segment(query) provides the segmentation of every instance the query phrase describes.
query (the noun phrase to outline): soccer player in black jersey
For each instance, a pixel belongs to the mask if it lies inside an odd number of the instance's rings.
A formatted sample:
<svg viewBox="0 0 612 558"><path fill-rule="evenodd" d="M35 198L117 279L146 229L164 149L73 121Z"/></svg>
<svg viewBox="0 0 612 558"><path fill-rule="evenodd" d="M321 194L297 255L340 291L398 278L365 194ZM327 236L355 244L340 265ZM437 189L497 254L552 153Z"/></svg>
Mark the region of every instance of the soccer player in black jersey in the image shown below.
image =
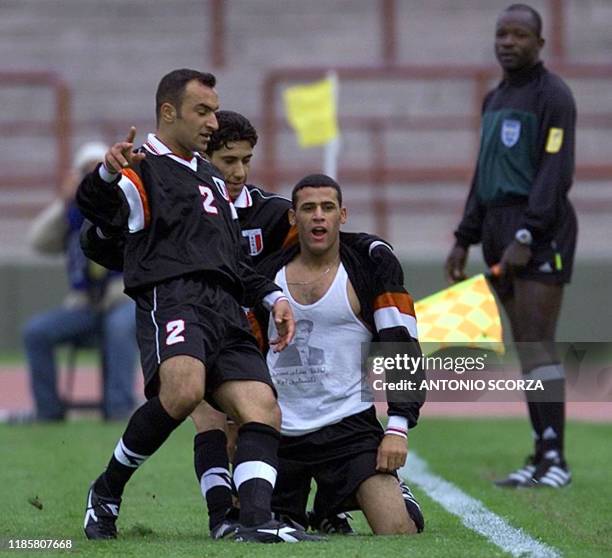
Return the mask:
<svg viewBox="0 0 612 558"><path fill-rule="evenodd" d="M212 135L206 150L206 158L214 164L224 177L229 196L238 214L244 247L254 263L278 250L286 243L291 242L291 228L287 214L291 204L286 198L263 190L247 183L253 151L258 139L257 132L246 117L233 111L218 111L216 115L219 127ZM232 426L227 433L226 416L203 401L191 415L197 431L194 442L194 461L196 476L208 508L210 533L213 538L220 539L231 533L235 525L235 512L232 508L232 490L228 451L232 454L236 436Z"/></svg>
<svg viewBox="0 0 612 558"><path fill-rule="evenodd" d="M501 13L496 23L495 52L504 73L502 82L486 96L483 106L481 144L474 178L461 222L455 233L456 242L447 259L446 270L449 281L463 280L469 245L482 242L484 260L490 266L500 263L502 274L495 287L510 320L514 340L520 343L518 347L523 375L529 379L543 380L547 399L528 397L528 407L535 440L535 449L524 466L496 484L508 487L565 486L571 482L571 475L564 457L564 370L554 349L555 330L560 311L564 284L570 282L577 234L576 215L567 195L573 181L576 109L571 91L563 81L544 67L539 57L543 45L541 16L525 4L513 4Z"/></svg>
<svg viewBox="0 0 612 558"><path fill-rule="evenodd" d="M287 215L292 203L287 198L247 183L251 162L258 139L257 131L246 117L236 112L223 110L217 113L219 129L213 133L205 155L219 170L224 176L229 195L237 211L246 250L255 266L268 255L277 251L284 245L297 241L295 229L291 227Z"/></svg>
<svg viewBox="0 0 612 558"><path fill-rule="evenodd" d="M297 231L289 222L288 213L291 206L291 200L247 183L251 162L258 139L257 132L248 119L241 114L231 111L221 110L216 113L219 128L212 133L205 152L206 157L223 174L229 196L237 212L243 239L243 247L255 264L279 250L297 242ZM213 538L223 538L232 532L236 522L235 511L232 507L232 491L228 452L232 455L235 441L235 431L233 426L227 429L226 416L203 401L191 415L197 431L194 442L194 462L197 479L208 508L210 533ZM83 231L84 252L95 261L113 269L123 270L123 239L119 237L104 239L97 235L94 227L89 226ZM343 240L357 248L367 255L374 254L383 261L387 258L396 259L387 244L372 235L348 233L341 233ZM353 532L344 513L323 518L322 524L327 532L338 532L349 534Z"/></svg>
<svg viewBox="0 0 612 558"><path fill-rule="evenodd" d="M263 302L272 311L280 329L276 347L281 351L291 339L294 327L293 317L286 299L272 282L255 273L245 262L235 213L221 175L197 153L205 150L211 134L218 128L215 112L219 109L214 76L191 70L174 70L161 79L156 96L157 132L149 135L143 148L133 153L134 127L125 141L112 146L101 165L81 183L76 199L82 211L97 227L96 233L102 236L125 235L125 290L137 303L137 330L145 382L146 403L133 414L106 468L89 489L84 527L88 539L114 538L123 489L136 469L154 453L206 396L240 424L235 461L234 479L241 502L240 521L233 538L261 542L292 542L313 539L300 530L271 520L270 498L275 484L280 413L267 367L250 332L241 307Z"/></svg>
<svg viewBox="0 0 612 558"><path fill-rule="evenodd" d="M258 269L283 287L303 332L289 348L291 359L268 350L268 364L277 389L282 412L278 483L273 496L273 511L300 524L307 523L306 510L312 479L317 483L314 511L309 521L321 529L332 514L361 509L375 534L406 534L423 531L424 521L420 508L407 486L398 483L396 470L405 464L408 430L416 426L425 393L413 393L413 397L403 397L392 391L388 400L388 423L384 430L378 422L371 392L362 384L363 344L401 342L402 352L417 357L422 354L417 340L417 323L411 298L404 288L402 268L396 259L374 260L343 241L340 230L347 217L340 187L330 176L316 174L305 177L293 188L290 220L298 229L299 244L282 250L264 261ZM267 311L257 309L257 318L265 335L275 338L276 331ZM414 370L416 385L424 378L423 370Z"/></svg>
<svg viewBox="0 0 612 558"><path fill-rule="evenodd" d="M229 194L238 214L245 249L255 263L298 241L296 229L290 225L288 214L291 204L289 199L248 184L250 165L258 139L257 132L248 119L239 113L223 110L216 113L219 127L211 136L205 155L223 174ZM198 432L194 441L194 460L196 475L208 507L210 532L213 538L223 538L233 528L235 512L232 508L232 496L227 447L229 434L229 450L232 455L235 438L232 425L226 435L226 417L204 402L191 415ZM353 532L344 513L325 518L329 531L349 533ZM360 235L367 250L375 237ZM345 235L354 241L358 241L357 235Z"/></svg>
<svg viewBox="0 0 612 558"><path fill-rule="evenodd" d="M219 127L211 136L205 155L223 174L229 194L238 214L246 250L255 264L283 248L297 243L297 229L289 223L290 200L247 183L251 162L258 139L257 132L248 119L239 113L223 110L216 113ZM209 405L202 403L191 415L197 430L194 442L194 459L197 479L207 503L211 536L215 538L222 538L234 526L228 456L226 450L228 439L225 432L226 416L216 411ZM396 258L387 245L375 236L365 234L341 233L344 241L369 258L373 253L381 265L389 259L396 263ZM331 533L353 534L345 513L327 515L323 509L311 516L317 519L315 528ZM402 485L408 506L410 492ZM230 454L234 433L230 426ZM226 517L228 508L231 513Z"/></svg>

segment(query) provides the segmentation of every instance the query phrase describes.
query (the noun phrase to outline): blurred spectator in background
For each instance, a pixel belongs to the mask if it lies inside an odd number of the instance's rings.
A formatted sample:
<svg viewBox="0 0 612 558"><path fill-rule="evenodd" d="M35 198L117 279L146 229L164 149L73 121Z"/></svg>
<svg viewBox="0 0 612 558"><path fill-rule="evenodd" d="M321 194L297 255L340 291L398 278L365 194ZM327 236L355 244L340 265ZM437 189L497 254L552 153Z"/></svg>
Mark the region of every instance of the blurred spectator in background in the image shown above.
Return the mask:
<svg viewBox="0 0 612 558"><path fill-rule="evenodd" d="M83 145L76 153L73 170L62 185L57 199L36 218L29 233L31 246L38 252L46 254L65 253L70 290L61 306L32 317L24 328L24 341L30 373L31 388L36 407L31 419L42 421L63 420L66 411L57 386L57 370L54 353L57 346L65 344L99 346L104 364L103 411L105 420L116 420L129 417L134 407L133 387L137 353L134 304L123 292L123 279L121 274L109 271L86 258L80 248L79 233L84 219L75 203L75 193L81 178L103 160L107 148L103 143L94 142Z"/></svg>

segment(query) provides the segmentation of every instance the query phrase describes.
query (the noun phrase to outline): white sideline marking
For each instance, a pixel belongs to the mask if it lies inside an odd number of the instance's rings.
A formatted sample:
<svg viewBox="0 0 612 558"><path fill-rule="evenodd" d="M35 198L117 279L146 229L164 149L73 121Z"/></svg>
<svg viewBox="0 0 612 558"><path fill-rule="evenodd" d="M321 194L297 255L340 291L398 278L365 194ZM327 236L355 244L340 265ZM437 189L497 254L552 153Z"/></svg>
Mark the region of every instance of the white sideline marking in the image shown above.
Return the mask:
<svg viewBox="0 0 612 558"><path fill-rule="evenodd" d="M458 487L429 471L427 463L413 452L410 452L405 466L398 470L399 475L424 490L430 498L437 502L450 513L458 517L466 527L480 534L504 551L515 557L560 558L561 555L557 549L540 542L531 537L521 529L514 528L502 518L489 510L478 500L466 494Z"/></svg>

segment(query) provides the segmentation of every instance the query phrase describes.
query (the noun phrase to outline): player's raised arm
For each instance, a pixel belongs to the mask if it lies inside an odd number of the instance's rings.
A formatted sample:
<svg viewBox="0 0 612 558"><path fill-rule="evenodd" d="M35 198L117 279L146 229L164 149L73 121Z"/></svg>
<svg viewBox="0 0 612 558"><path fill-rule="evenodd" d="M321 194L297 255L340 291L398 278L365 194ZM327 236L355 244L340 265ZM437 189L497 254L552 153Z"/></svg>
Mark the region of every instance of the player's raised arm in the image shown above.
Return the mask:
<svg viewBox="0 0 612 558"><path fill-rule="evenodd" d="M114 144L107 152L103 163L85 177L79 186L76 197L77 203L84 216L95 225L104 236L119 236L126 232L136 232L143 229L148 223L150 216L148 197L137 170L140 162L145 158L145 153L133 151L133 140L137 129L131 127L125 141ZM123 167L119 172L114 172L117 166Z"/></svg>
<svg viewBox="0 0 612 558"><path fill-rule="evenodd" d="M139 162L145 158L145 153L134 152L134 141L136 134L136 128L131 126L125 140L114 144L108 151L105 156L104 162L104 166L110 174L117 174L123 169L131 167L132 169Z"/></svg>

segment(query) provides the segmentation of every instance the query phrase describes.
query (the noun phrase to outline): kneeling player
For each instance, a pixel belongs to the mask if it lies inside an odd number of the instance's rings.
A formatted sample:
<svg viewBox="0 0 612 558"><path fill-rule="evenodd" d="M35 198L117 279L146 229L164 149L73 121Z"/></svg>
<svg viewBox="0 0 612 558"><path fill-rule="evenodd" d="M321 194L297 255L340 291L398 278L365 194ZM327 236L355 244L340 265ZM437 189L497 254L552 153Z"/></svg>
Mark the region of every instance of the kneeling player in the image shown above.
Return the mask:
<svg viewBox="0 0 612 558"><path fill-rule="evenodd" d="M273 511L302 525L307 525L306 507L312 479L317 482L314 522L318 526L323 518L354 509L362 509L374 534L406 534L421 531L425 524L419 506L407 487L402 491L396 472L406 462L408 429L416 425L423 400L406 403L389 403L389 422L385 432L377 420L373 403L362 398L361 344L374 341L404 341L416 355L420 354L411 299L403 286L403 274L398 262L394 269L378 269L376 264L340 241L339 229L347 219L340 188L334 180L324 175L311 175L301 180L293 189L290 221L298 227L299 245L284 250L261 265L260 270L281 286L288 297L297 320L295 341L281 353L268 352L267 359L282 409L282 421L278 476L273 498ZM258 317L270 339L276 336L275 324L261 311Z"/></svg>

